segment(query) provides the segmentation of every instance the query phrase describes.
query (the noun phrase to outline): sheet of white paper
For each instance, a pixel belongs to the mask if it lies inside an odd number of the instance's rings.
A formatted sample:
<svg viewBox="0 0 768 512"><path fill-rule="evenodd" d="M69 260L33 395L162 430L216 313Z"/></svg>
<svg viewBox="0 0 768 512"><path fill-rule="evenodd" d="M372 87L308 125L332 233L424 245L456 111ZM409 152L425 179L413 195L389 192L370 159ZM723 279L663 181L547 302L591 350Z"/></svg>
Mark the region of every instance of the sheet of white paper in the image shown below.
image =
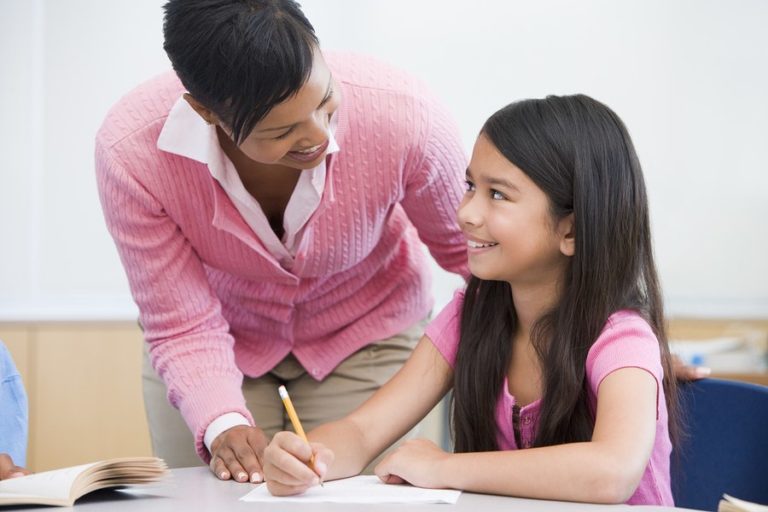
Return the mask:
<svg viewBox="0 0 768 512"><path fill-rule="evenodd" d="M411 504L436 503L455 504L462 492L456 490L426 489L405 485L391 485L382 483L377 476L359 476L351 478L326 482L323 487L315 486L302 495L287 497L275 497L270 494L266 485L261 485L240 499L248 502L315 503L322 502L339 503L373 504L388 503L407 503Z"/></svg>

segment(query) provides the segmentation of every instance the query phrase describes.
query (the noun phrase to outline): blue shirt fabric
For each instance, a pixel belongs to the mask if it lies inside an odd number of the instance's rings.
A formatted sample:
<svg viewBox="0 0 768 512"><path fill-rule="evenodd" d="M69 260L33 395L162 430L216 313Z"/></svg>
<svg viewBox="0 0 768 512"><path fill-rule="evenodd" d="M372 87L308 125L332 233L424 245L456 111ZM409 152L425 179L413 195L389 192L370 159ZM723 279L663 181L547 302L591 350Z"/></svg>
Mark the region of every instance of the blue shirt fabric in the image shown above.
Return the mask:
<svg viewBox="0 0 768 512"><path fill-rule="evenodd" d="M26 452L28 433L28 402L21 378L5 345L0 340L0 453L6 453L10 455L16 465L26 466Z"/></svg>

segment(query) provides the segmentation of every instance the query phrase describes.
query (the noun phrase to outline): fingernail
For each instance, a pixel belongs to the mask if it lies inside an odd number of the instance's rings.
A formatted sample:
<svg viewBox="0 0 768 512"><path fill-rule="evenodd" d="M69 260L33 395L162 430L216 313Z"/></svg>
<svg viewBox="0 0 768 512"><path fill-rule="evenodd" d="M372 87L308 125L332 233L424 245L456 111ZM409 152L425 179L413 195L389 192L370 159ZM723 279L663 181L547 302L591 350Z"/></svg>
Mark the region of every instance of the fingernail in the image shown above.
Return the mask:
<svg viewBox="0 0 768 512"><path fill-rule="evenodd" d="M315 464L315 468L318 473L322 475L327 471L327 467L325 463L320 462Z"/></svg>
<svg viewBox="0 0 768 512"><path fill-rule="evenodd" d="M697 367L696 370L696 375L700 377L706 377L710 375L712 371L711 368L705 367Z"/></svg>
<svg viewBox="0 0 768 512"><path fill-rule="evenodd" d="M240 472L239 474L238 472L237 479L240 481L244 481L248 479L248 475L244 472Z"/></svg>
<svg viewBox="0 0 768 512"><path fill-rule="evenodd" d="M14 472L9 475L9 478L16 478L26 476L26 474L22 472Z"/></svg>
<svg viewBox="0 0 768 512"><path fill-rule="evenodd" d="M250 480L252 484L253 483L259 483L262 481L262 477L259 472L254 472L251 476Z"/></svg>
<svg viewBox="0 0 768 512"><path fill-rule="evenodd" d="M230 477L229 476L228 472L224 471L222 471L219 476L222 480L226 480Z"/></svg>

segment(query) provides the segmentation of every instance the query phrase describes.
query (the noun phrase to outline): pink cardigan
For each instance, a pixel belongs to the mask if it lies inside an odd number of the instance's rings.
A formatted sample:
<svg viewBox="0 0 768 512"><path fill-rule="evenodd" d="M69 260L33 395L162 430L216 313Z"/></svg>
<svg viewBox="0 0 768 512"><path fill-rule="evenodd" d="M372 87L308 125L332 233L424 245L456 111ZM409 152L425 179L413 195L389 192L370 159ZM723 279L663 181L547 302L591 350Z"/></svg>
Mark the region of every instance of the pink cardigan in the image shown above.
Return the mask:
<svg viewBox="0 0 768 512"><path fill-rule="evenodd" d="M322 380L346 357L375 340L391 337L426 316L433 305L427 261L420 247L420 238L443 269L467 275L465 243L454 218L462 193L466 160L454 121L417 80L370 58L348 55L327 55L327 60L341 86L342 98L336 135L341 151L328 157L325 193L317 210L309 220L292 266L282 268L249 228L205 164L157 149L156 141L171 107L185 90L173 72L164 74L133 89L111 109L96 137L95 161L100 197L109 231L114 239L128 277L154 367L166 383L170 402L181 411L196 439L197 451L205 461L209 457L202 441L207 424L226 412L239 412L252 421L241 392L242 376L263 376L291 351L314 378Z"/></svg>

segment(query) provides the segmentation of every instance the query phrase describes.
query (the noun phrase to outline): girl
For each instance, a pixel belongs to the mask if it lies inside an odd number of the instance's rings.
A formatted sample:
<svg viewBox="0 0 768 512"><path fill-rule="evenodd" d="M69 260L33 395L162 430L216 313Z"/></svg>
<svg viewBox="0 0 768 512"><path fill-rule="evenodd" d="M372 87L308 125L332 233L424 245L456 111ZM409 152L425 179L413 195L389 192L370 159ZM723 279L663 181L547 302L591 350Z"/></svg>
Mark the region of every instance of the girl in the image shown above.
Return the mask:
<svg viewBox="0 0 768 512"><path fill-rule="evenodd" d="M670 357L664 333L660 290L652 254L647 201L641 169L629 136L621 120L607 107L585 95L521 101L501 109L486 122L477 141L467 173L467 188L457 216L465 237L472 277L465 292L460 292L431 324L406 365L361 407L342 420L321 426L310 433L311 448L292 433L279 432L264 452L265 474L270 491L277 495L299 494L320 480L356 475L368 462L417 423L451 387L454 391L452 423L456 453L447 453L425 440L409 441L387 456L375 469L384 482L546 499L614 503L673 505L668 464L675 432L675 392Z"/></svg>

